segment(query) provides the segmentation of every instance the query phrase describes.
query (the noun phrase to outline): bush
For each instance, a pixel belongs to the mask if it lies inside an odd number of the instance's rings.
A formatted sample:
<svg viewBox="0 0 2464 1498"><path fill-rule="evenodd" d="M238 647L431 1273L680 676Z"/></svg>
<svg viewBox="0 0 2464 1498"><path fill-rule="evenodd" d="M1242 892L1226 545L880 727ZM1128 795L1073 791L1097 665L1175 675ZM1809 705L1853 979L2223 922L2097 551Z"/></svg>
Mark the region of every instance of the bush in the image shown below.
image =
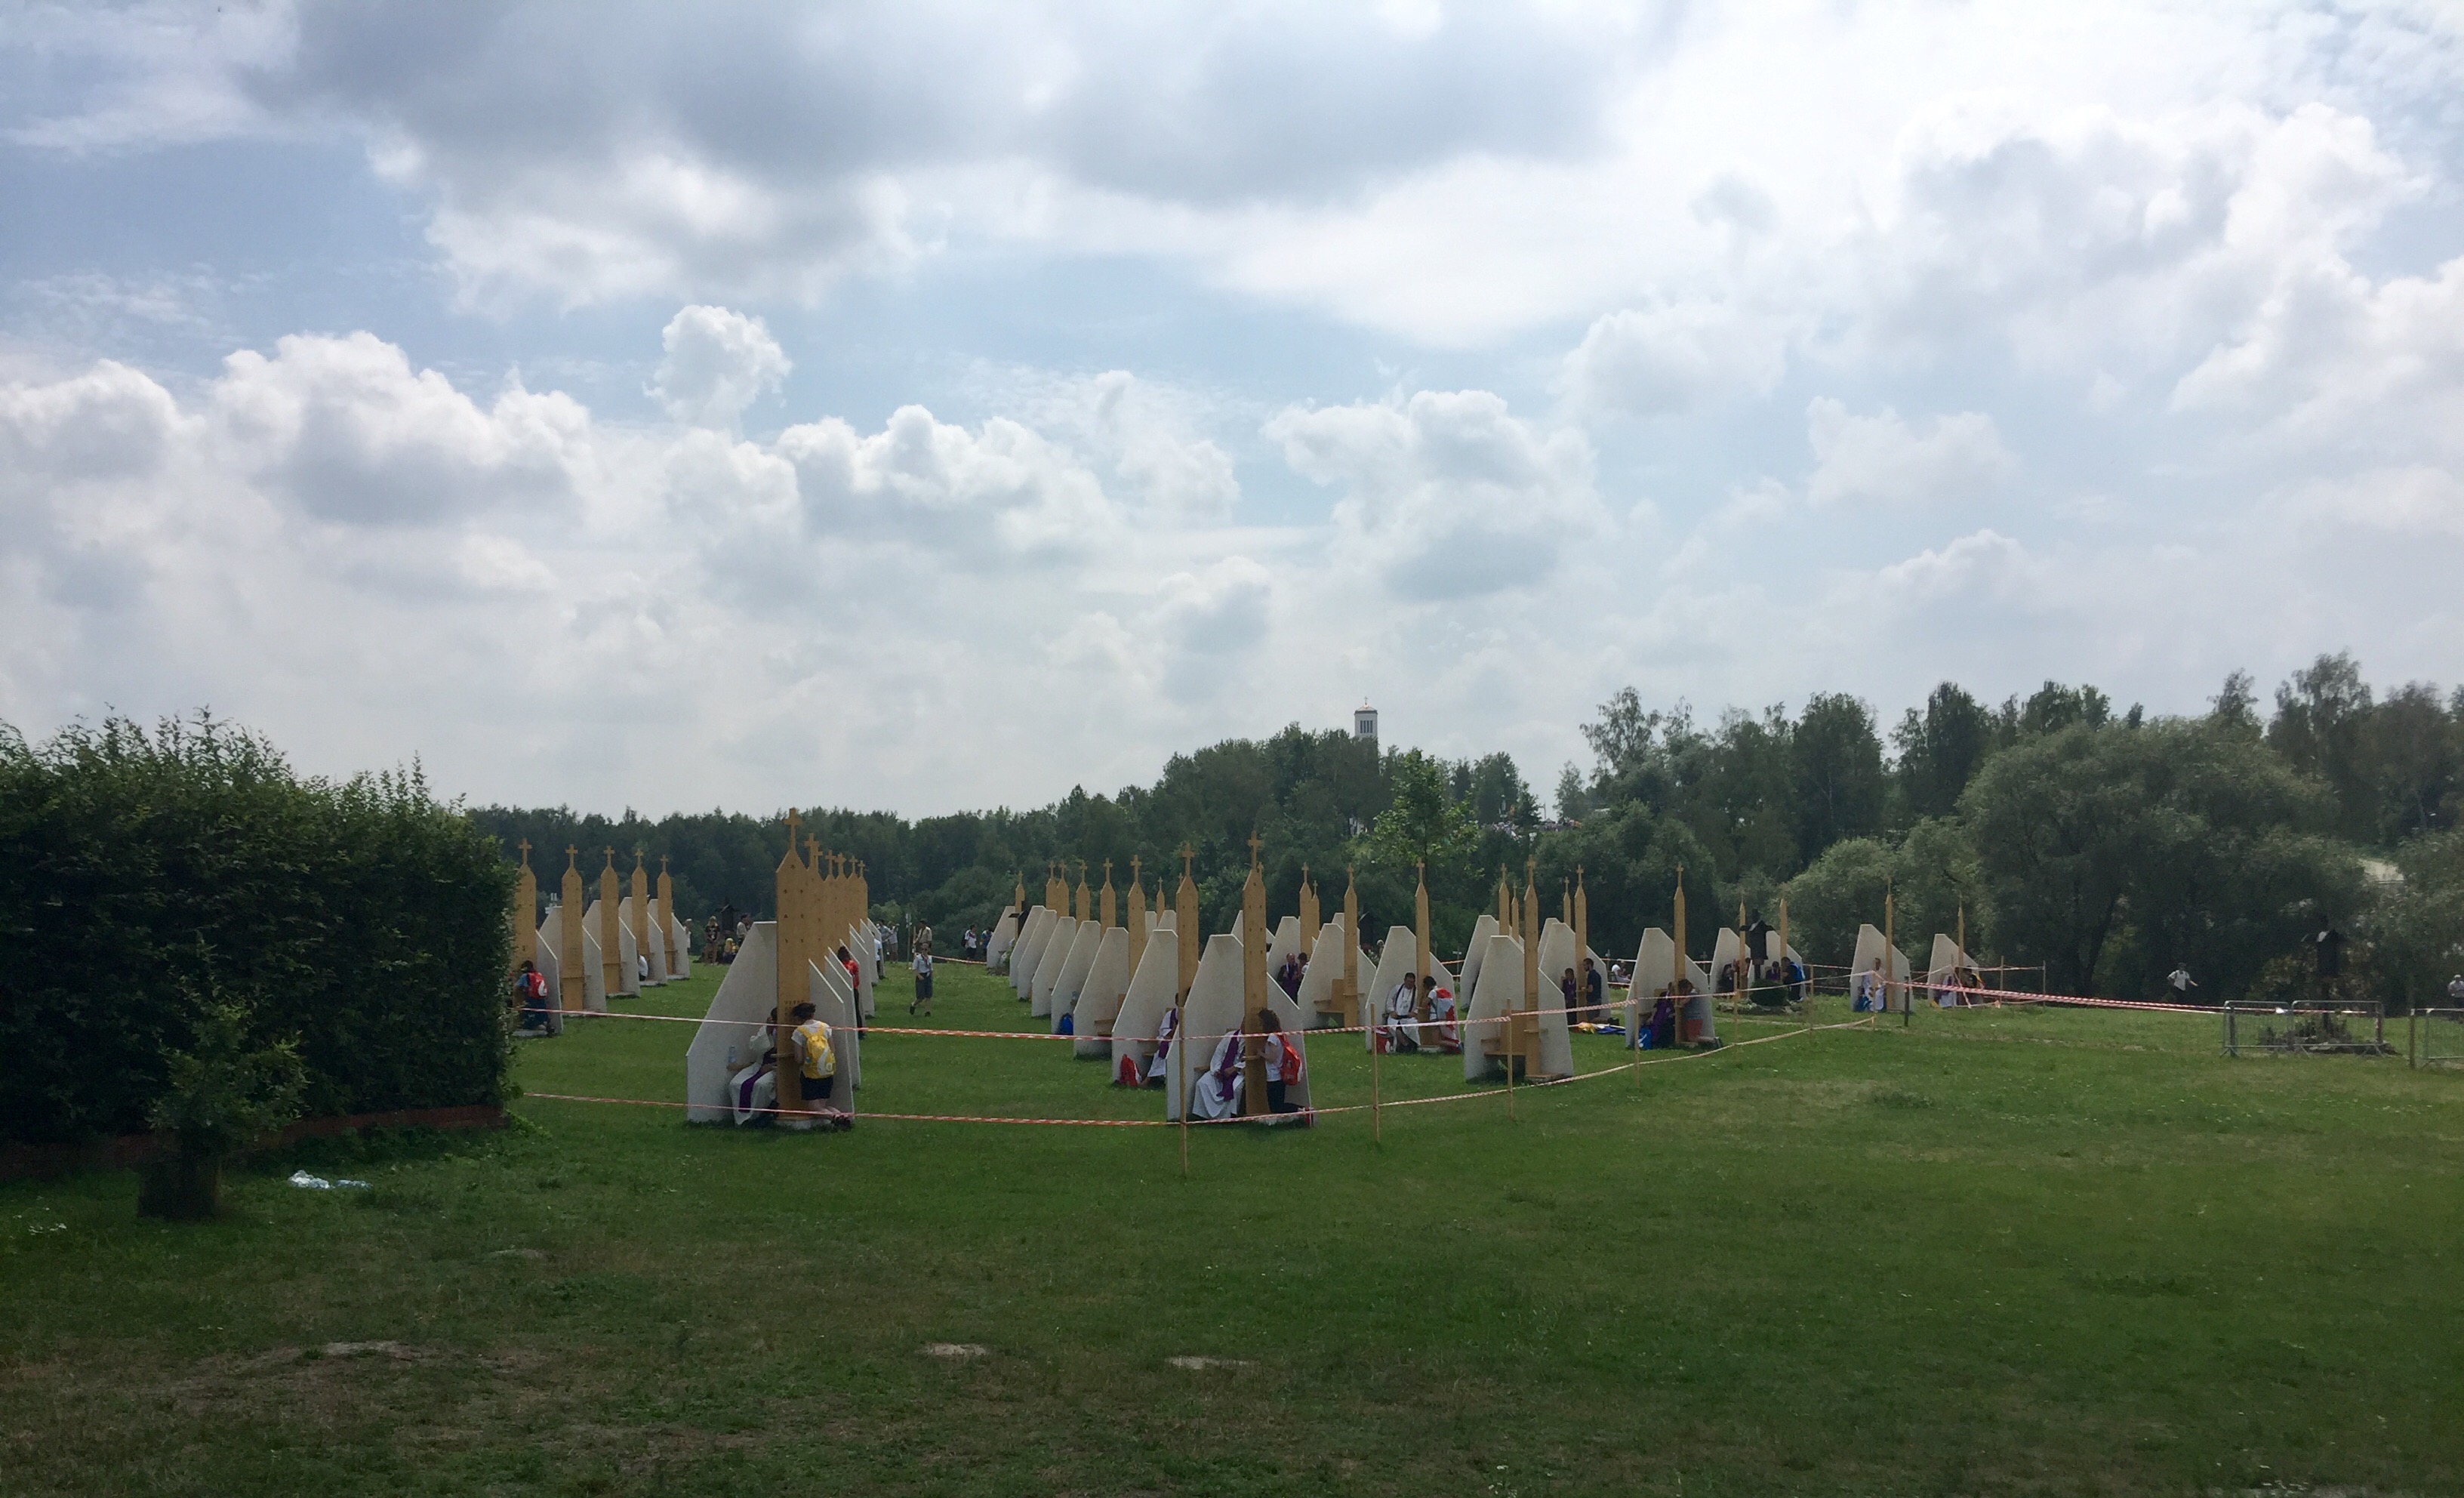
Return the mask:
<svg viewBox="0 0 2464 1498"><path fill-rule="evenodd" d="M141 1131L167 1080L167 1056L192 1052L207 995L236 1005L247 1017L245 1044L253 1051L294 1037L305 1073L301 1111L312 1116L501 1102L509 1047L501 1021L512 873L495 848L453 808L434 802L417 769L336 782L297 777L267 740L201 716L146 729L123 719L69 728L39 747L0 727L0 942L11 955L0 976L0 1140L53 1143Z"/></svg>

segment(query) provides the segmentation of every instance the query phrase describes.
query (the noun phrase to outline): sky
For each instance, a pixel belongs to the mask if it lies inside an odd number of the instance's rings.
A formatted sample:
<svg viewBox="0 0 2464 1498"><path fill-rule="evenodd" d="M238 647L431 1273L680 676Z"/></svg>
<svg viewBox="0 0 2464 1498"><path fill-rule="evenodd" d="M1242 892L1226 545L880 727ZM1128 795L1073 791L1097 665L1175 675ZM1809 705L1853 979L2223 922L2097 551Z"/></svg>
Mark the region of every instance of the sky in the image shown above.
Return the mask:
<svg viewBox="0 0 2464 1498"><path fill-rule="evenodd" d="M2268 686L2321 651L2352 650L2375 682L2464 677L2464 5L2022 3L956 5L280 3L48 5L0 3L0 718L37 738L68 721L210 710L261 731L319 775L418 762L445 795L615 812L835 804L929 814L1150 782L1172 752L1379 708L1385 742L1455 757L1507 750L1544 794L1617 688L1705 716L1851 692L1889 723L1943 678L1994 700L2061 678L2163 713L2197 713L2236 668Z"/></svg>

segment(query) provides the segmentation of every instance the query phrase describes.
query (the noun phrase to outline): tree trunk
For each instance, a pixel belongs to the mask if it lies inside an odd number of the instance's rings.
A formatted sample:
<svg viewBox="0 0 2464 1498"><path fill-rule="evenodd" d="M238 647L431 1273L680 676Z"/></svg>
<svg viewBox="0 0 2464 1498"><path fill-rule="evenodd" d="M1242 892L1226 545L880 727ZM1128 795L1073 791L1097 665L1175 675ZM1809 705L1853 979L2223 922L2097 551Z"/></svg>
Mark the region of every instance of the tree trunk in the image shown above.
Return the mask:
<svg viewBox="0 0 2464 1498"><path fill-rule="evenodd" d="M141 1216L175 1221L208 1221L218 1215L221 1162L218 1157L177 1151L147 1163L143 1171L138 1207Z"/></svg>

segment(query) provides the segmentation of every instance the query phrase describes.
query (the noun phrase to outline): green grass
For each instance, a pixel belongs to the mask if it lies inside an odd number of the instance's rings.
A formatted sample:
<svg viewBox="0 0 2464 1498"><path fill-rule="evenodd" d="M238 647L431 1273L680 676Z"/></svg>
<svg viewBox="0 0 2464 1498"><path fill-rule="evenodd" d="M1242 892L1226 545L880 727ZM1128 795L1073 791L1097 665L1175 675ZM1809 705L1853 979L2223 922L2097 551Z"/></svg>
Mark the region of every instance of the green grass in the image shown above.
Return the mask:
<svg viewBox="0 0 2464 1498"><path fill-rule="evenodd" d="M2210 1021L2124 1013L1986 1011L1815 1033L1548 1090L1417 1108L1331 1118L1314 1130L1197 1130L1184 1181L1175 1131L867 1123L846 1136L685 1127L675 1111L522 1099L514 1134L327 1162L375 1182L368 1193L298 1191L269 1168L235 1179L228 1221L190 1228L138 1222L126 1175L0 1187L0 1493L2049 1493L2464 1490L2458 1330L2464 1079L2365 1059L2220 1059ZM1154 1117L1159 1109L1051 1043L903 1039L905 984L893 968L862 1102L870 1110ZM519 1081L533 1090L674 1099L691 1025L608 1020L519 1049ZM945 964L936 1024L1011 1029L1026 1023L1006 987ZM1353 1041L1312 1048L1320 1102L1366 1101L1369 1067ZM1461 1090L1457 1063L1407 1056L1381 1068L1388 1098ZM628 1007L697 1015L709 979ZM921 1355L931 1342L981 1344L987 1355L956 1363ZM1582 1070L1619 1060L1613 1042L1580 1037ZM1184 1372L1166 1360L1191 1355L1247 1365Z"/></svg>

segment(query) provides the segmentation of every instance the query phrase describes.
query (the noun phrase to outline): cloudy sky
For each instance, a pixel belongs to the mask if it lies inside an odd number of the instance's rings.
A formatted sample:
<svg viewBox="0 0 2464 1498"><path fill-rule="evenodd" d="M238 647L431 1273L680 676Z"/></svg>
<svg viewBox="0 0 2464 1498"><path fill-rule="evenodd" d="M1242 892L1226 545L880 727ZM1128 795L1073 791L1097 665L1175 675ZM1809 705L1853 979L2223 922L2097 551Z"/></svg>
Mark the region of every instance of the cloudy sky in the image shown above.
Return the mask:
<svg viewBox="0 0 2464 1498"><path fill-rule="evenodd" d="M2464 11L2453 3L1583 5L958 5L228 3L0 7L0 716L35 735L75 717L212 708L271 733L311 770L423 761L446 792L643 811L826 802L930 812L1150 780L1173 749L1381 708L1388 740L1454 755L1507 748L1545 788L1594 705L1621 684L1705 710L1855 691L1890 718L1945 676L1991 697L2081 678L2157 711L2195 711L2236 666L2270 683L2321 650L2354 649L2374 680L2464 676Z"/></svg>

